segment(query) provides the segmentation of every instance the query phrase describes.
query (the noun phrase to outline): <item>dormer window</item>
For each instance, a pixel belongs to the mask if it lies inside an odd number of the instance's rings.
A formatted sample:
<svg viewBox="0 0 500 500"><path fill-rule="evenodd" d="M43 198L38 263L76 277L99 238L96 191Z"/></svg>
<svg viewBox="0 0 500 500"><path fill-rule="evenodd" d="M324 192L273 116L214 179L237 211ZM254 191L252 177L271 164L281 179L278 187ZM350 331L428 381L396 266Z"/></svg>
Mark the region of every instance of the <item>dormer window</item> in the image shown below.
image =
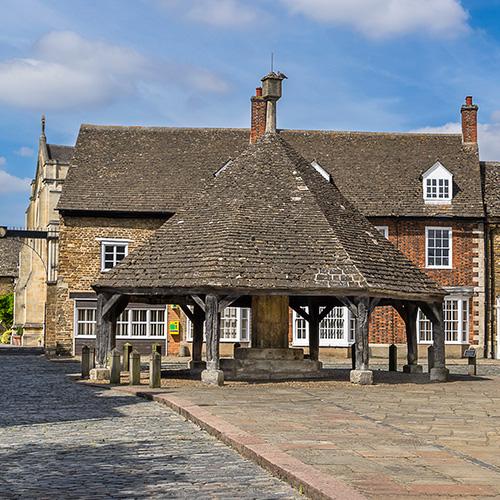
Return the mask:
<svg viewBox="0 0 500 500"><path fill-rule="evenodd" d="M104 272L108 271L113 268L128 255L128 247L131 240L119 239L103 239L97 238L101 246L101 271Z"/></svg>
<svg viewBox="0 0 500 500"><path fill-rule="evenodd" d="M425 203L438 203L442 204L451 203L452 197L452 190L453 176L440 162L436 162L429 170L423 174L423 195Z"/></svg>

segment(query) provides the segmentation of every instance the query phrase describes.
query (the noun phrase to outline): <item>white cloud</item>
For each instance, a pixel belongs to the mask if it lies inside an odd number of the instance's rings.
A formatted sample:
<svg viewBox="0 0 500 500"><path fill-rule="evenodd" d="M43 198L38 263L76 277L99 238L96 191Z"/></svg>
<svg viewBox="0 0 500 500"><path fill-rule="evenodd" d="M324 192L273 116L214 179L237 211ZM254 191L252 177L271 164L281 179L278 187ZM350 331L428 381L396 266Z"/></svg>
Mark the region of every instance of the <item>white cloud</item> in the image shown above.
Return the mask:
<svg viewBox="0 0 500 500"><path fill-rule="evenodd" d="M34 152L33 148L22 146L16 152L17 155L24 157L32 157L34 153Z"/></svg>
<svg viewBox="0 0 500 500"><path fill-rule="evenodd" d="M292 13L301 14L321 23L350 26L369 38L383 38L423 32L440 37L453 37L467 30L468 15L459 0L280 0L288 7Z"/></svg>
<svg viewBox="0 0 500 500"><path fill-rule="evenodd" d="M35 109L67 109L72 107L105 104L113 100L136 92L142 82L153 81L163 78L163 84L184 84L188 87L209 92L225 90L224 85L216 75L206 70L183 65L183 71L172 72L168 71L179 66L163 61L152 61L133 49L103 42L86 39L73 32L64 31L47 33L34 45L32 57L0 62L0 101L10 105Z"/></svg>
<svg viewBox="0 0 500 500"><path fill-rule="evenodd" d="M30 185L30 179L22 179L12 175L0 168L0 193L16 193L25 192L29 191ZM0 157L0 167L5 166L7 162L5 157Z"/></svg>
<svg viewBox="0 0 500 500"><path fill-rule="evenodd" d="M159 4L164 7L171 9L175 9L182 13L188 19L218 27L238 28L242 26L251 24L257 20L263 13L253 6L250 6L242 1L236 0L159 0Z"/></svg>
<svg viewBox="0 0 500 500"><path fill-rule="evenodd" d="M483 161L500 161L500 120L499 122L485 123L478 123L478 138L480 158ZM461 134L461 124L457 122L450 122L441 126L433 127L426 127L415 130L412 132L455 134Z"/></svg>

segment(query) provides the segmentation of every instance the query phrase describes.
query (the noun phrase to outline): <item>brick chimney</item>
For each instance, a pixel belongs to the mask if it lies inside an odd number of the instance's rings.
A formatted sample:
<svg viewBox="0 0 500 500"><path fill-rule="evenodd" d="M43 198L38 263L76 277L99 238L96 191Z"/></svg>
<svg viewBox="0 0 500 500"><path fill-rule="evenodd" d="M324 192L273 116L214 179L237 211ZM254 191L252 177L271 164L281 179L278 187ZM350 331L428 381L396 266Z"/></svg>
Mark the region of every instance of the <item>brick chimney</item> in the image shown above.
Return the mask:
<svg viewBox="0 0 500 500"><path fill-rule="evenodd" d="M473 96L467 96L465 100L465 104L461 108L462 122L462 126L463 144L477 144L477 120L478 106L473 103Z"/></svg>
<svg viewBox="0 0 500 500"><path fill-rule="evenodd" d="M255 95L251 99L251 122L250 143L253 144L262 136L264 135L266 127L266 110L267 104L265 100L262 95L262 88L257 86Z"/></svg>

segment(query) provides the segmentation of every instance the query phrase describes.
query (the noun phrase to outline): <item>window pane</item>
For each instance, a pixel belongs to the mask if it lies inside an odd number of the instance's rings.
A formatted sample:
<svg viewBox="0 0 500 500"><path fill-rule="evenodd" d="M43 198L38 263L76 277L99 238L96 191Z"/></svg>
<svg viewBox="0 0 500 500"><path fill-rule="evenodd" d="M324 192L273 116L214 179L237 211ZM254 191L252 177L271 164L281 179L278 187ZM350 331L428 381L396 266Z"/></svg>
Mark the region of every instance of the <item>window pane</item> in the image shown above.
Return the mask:
<svg viewBox="0 0 500 500"><path fill-rule="evenodd" d="M221 339L228 340L233 340L235 341L239 339L238 330L238 321L237 314L238 316L237 308L233 307L227 307L223 312L221 316L221 321L220 325L221 329Z"/></svg>
<svg viewBox="0 0 500 500"><path fill-rule="evenodd" d="M449 266L450 262L450 230L446 229L427 229L427 266Z"/></svg>
<svg viewBox="0 0 500 500"><path fill-rule="evenodd" d="M297 314L295 314L295 330L296 340L303 341L307 341L308 337L308 333L307 322L302 317ZM307 308L303 308L306 312L307 312Z"/></svg>
<svg viewBox="0 0 500 500"><path fill-rule="evenodd" d="M96 319L96 309L92 308L78 308L77 313L77 326L76 330L78 335L88 336L91 335L95 335Z"/></svg>
<svg viewBox="0 0 500 500"><path fill-rule="evenodd" d="M326 341L331 340L345 340L345 327L344 308L340 307L334 307L330 313L323 319L319 326L319 332L320 340ZM324 308L320 308L321 312Z"/></svg>
<svg viewBox="0 0 500 500"><path fill-rule="evenodd" d="M132 336L147 336L147 310L139 309L133 309L129 312L132 314L131 323L132 330L131 333Z"/></svg>

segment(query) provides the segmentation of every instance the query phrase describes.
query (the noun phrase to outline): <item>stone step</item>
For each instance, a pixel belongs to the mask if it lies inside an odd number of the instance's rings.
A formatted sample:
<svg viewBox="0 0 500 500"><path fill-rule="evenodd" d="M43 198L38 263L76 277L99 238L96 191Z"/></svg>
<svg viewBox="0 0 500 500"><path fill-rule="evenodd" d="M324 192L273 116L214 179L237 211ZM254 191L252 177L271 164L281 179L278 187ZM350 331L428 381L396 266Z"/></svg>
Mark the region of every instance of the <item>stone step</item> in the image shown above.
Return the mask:
<svg viewBox="0 0 500 500"><path fill-rule="evenodd" d="M43 355L45 351L43 347L26 347L18 346L4 345L0 345L0 355Z"/></svg>
<svg viewBox="0 0 500 500"><path fill-rule="evenodd" d="M289 348L245 348L242 347L234 349L234 358L240 360L289 360L291 361L304 359L304 354L303 349Z"/></svg>

